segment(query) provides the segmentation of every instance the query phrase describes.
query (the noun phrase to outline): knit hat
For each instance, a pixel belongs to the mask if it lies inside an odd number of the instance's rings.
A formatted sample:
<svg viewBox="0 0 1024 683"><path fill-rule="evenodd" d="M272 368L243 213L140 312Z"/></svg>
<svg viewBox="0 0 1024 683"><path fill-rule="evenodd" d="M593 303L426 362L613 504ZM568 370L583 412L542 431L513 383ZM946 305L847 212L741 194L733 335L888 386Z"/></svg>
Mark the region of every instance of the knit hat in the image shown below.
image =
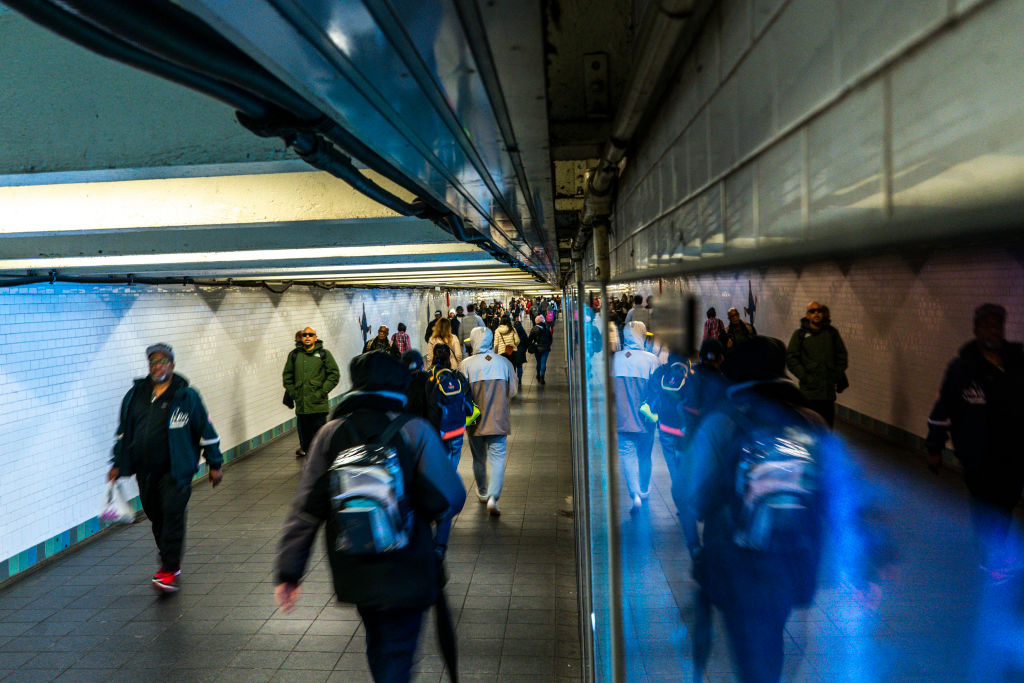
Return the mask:
<svg viewBox="0 0 1024 683"><path fill-rule="evenodd" d="M349 368L353 391L366 392L381 391L404 392L409 383L411 376L406 364L383 351L376 351L359 355L352 359Z"/></svg>
<svg viewBox="0 0 1024 683"><path fill-rule="evenodd" d="M757 335L738 345L727 355L722 366L722 372L729 379L736 382L771 380L783 378L785 374L785 366L786 348L782 341L768 336Z"/></svg>
<svg viewBox="0 0 1024 683"><path fill-rule="evenodd" d="M1004 307L1000 305L989 303L985 303L975 309L973 320L976 327L984 317L992 315L998 316L1001 320L1005 322L1006 316L1006 311Z"/></svg>
<svg viewBox="0 0 1024 683"><path fill-rule="evenodd" d="M174 353L171 346L165 343L156 343L146 348L146 355L147 359L153 354L159 352L165 354L172 362L174 359Z"/></svg>

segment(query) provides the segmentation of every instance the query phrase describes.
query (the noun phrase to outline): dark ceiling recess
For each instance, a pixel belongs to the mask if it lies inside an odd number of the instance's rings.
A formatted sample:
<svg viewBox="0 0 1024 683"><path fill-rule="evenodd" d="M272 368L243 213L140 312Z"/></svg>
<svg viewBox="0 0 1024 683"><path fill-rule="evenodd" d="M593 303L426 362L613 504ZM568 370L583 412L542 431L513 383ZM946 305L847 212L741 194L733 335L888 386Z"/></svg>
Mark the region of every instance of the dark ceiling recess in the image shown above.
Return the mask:
<svg viewBox="0 0 1024 683"><path fill-rule="evenodd" d="M571 258L571 243L578 226L583 197L583 172L595 163L610 135L610 127L632 67L633 19L633 0L611 0L600 2L589 0L545 0L546 69L550 146L554 175L555 218L560 270L564 276Z"/></svg>

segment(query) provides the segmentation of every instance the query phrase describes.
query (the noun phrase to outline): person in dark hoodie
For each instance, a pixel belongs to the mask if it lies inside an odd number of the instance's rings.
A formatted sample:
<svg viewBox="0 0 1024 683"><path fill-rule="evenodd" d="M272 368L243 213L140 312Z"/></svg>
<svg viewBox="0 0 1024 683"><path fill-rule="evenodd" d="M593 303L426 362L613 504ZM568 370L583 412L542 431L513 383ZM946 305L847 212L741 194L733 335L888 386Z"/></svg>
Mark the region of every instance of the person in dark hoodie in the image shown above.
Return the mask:
<svg viewBox="0 0 1024 683"><path fill-rule="evenodd" d="M274 597L284 613L292 612L297 603L312 546L321 524L326 521L328 547L335 547L337 527L327 520L332 515L327 473L337 452L379 438L398 419L406 420L386 444L398 452L404 483L404 497L412 507L412 533L405 547L385 553L361 555L328 552L337 600L356 605L366 632L366 654L374 681L408 681L425 611L439 601L441 568L434 552L431 524L460 511L466 498L462 482L449 462L435 428L426 419L402 415L410 372L399 360L382 353L368 353L355 357L349 366L353 389L343 396L333 419L320 431L312 444L279 546L275 569L277 580Z"/></svg>
<svg viewBox="0 0 1024 683"><path fill-rule="evenodd" d="M529 352L534 354L537 363L536 378L541 385L545 385L545 379L547 359L553 345L553 334L542 315L537 315L534 321L534 325L530 332L528 340Z"/></svg>
<svg viewBox="0 0 1024 683"><path fill-rule="evenodd" d="M184 377L174 373L174 352L168 344L158 343L145 349L149 367L149 376L135 381L123 400L108 480L136 475L143 509L150 521L162 564L150 582L158 592L171 593L178 591L186 523L186 508L191 492L191 482L198 469L200 454L208 461L210 482L214 488L221 482L223 461L219 448L219 439L200 396Z"/></svg>
<svg viewBox="0 0 1024 683"><path fill-rule="evenodd" d="M402 354L401 363L410 371L410 381L405 393L407 400L405 412L420 417L427 417L426 392L429 375L424 369L424 363L422 355L413 348Z"/></svg>
<svg viewBox="0 0 1024 683"><path fill-rule="evenodd" d="M1024 487L1024 450L1020 437L1020 426L1024 413L1024 346L1005 341L1006 309L996 304L984 304L974 311L974 340L963 346L947 368L937 400L928 419L927 447L929 466L937 473L942 463L941 454L950 435L956 456L961 464L970 497L971 518L975 533L981 568L994 582L1002 582L1020 567L1007 540L1015 508Z"/></svg>
<svg viewBox="0 0 1024 683"><path fill-rule="evenodd" d="M848 364L848 354L839 332L829 323L826 314L827 309L817 302L813 301L808 304L805 318L801 319L799 328L792 335L787 347L786 364L790 372L798 379L800 389L805 397L807 406L822 416L831 428L834 424L835 414L836 386L845 375Z"/></svg>

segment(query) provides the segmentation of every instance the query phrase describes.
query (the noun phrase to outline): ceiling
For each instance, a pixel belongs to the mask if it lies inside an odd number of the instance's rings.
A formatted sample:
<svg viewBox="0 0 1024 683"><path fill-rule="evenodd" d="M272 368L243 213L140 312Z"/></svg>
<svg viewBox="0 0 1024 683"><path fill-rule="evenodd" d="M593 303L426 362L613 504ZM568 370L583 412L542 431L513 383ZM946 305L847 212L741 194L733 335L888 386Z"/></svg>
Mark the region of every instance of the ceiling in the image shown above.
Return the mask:
<svg viewBox="0 0 1024 683"><path fill-rule="evenodd" d="M183 37L202 38L203 49L222 40L231 59L209 62L241 64L278 88L270 102L299 102L289 110L318 114L314 133L358 168L357 184L367 183L391 200L381 204L298 158L294 122L242 120L266 137L254 135L236 120L237 98L210 96L91 52L10 11L0 10L0 55L7 67L0 77L0 216L0 280L28 275L189 277L395 285L518 287L557 282L582 196L582 172L607 138L615 101L628 74L632 2L589 3L561 0L176 0L163 25L120 27L154 17L72 15L92 31L97 26L151 52L180 23ZM171 61L191 68L201 56L181 47ZM50 3L9 0L8 5L29 14ZM68 1L55 6L62 10L96 3Z"/></svg>

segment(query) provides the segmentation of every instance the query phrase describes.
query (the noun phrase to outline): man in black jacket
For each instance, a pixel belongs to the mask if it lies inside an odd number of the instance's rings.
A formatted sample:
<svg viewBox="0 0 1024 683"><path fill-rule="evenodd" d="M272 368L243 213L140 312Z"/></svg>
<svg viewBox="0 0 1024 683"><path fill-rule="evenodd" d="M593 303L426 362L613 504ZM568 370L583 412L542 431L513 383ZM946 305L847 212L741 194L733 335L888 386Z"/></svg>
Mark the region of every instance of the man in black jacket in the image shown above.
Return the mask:
<svg viewBox="0 0 1024 683"><path fill-rule="evenodd" d="M927 451L930 468L937 473L942 464L941 455L950 434L957 459L962 465L971 500L971 515L979 550L981 567L996 582L1006 580L1015 568L1015 560L1006 542L1014 508L1024 487L1024 450L1020 437L1020 426L1024 413L1024 349L1020 343L1008 343L1004 336L1006 312L1002 305L984 304L976 309L974 315L974 340L963 346L958 355L948 366L938 399L928 419Z"/></svg>
<svg viewBox="0 0 1024 683"><path fill-rule="evenodd" d="M366 631L367 656L374 681L408 681L424 612L437 602L440 589L440 567L434 552L431 523L461 511L465 498L465 488L448 460L435 428L423 418L409 418L387 444L399 452L406 499L413 509L413 522L407 546L381 554L351 555L328 551L338 601L356 604ZM400 361L382 353L367 353L353 359L350 368L353 389L343 397L335 413L341 417L328 423L318 434L311 447L283 533L276 563L277 586L274 593L281 610L287 613L295 607L311 549L319 527L332 515L326 474L337 452L382 435L403 410L409 373ZM332 525L327 523L328 546L333 548Z"/></svg>

